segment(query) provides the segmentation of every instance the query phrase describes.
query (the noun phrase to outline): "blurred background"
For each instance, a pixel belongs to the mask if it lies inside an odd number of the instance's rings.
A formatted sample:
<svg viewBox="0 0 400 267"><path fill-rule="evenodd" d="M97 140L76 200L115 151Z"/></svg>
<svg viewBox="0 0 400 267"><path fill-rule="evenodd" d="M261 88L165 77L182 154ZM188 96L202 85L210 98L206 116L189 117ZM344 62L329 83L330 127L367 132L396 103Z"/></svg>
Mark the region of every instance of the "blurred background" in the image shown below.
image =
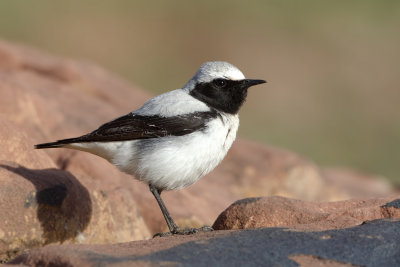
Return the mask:
<svg viewBox="0 0 400 267"><path fill-rule="evenodd" d="M252 88L247 102L241 111L241 121L240 136L270 145L286 148L308 157L320 165L349 167L385 176L400 187L400 0L318 1L309 0L227 1L133 1L125 0L103 1L52 1L48 0L26 1L4 0L0 2L0 38L25 44L63 56L96 63L154 95L183 86L203 62L213 60L225 60L239 67L248 78L268 79L268 84Z"/></svg>

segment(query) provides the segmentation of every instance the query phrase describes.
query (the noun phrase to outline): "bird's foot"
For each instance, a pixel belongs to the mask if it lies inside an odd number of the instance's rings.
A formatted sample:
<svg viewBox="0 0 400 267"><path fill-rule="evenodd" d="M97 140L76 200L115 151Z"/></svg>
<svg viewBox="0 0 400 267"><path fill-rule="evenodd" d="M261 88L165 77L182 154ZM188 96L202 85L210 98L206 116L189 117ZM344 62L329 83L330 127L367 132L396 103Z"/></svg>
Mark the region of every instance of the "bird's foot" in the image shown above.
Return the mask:
<svg viewBox="0 0 400 267"><path fill-rule="evenodd" d="M177 228L170 232L160 233L155 234L153 237L153 238L158 237L162 237L174 235L189 235L194 234L200 232L208 232L213 231L215 230L211 227L207 226L204 226L200 228L185 228L183 229Z"/></svg>

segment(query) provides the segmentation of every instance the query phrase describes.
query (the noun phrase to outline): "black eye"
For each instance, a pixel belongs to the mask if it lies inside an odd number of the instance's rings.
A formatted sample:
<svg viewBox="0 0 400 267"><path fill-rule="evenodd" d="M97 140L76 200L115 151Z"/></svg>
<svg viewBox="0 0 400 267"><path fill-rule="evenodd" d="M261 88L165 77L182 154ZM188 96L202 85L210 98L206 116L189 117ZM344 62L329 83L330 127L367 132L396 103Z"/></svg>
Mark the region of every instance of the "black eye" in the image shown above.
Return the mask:
<svg viewBox="0 0 400 267"><path fill-rule="evenodd" d="M227 83L226 80L222 79L215 79L214 81L213 79L213 83L216 87L221 88L225 87Z"/></svg>

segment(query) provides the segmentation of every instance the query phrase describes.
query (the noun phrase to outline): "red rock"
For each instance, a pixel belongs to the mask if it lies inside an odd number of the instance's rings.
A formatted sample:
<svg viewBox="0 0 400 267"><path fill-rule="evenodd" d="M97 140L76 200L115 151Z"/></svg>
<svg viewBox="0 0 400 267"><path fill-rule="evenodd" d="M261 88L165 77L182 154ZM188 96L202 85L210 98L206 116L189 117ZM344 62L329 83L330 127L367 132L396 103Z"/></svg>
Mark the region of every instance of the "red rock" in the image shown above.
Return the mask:
<svg viewBox="0 0 400 267"><path fill-rule="evenodd" d="M22 164L28 168L33 168L37 169L46 168L56 168L56 166L51 158L43 151L36 151L31 148L34 144L33 140L29 138L22 128L19 127L12 122L8 120L0 114L0 147L1 151L0 156L0 160L11 160L16 163Z"/></svg>
<svg viewBox="0 0 400 267"><path fill-rule="evenodd" d="M87 176L81 175L76 176L67 171L51 168L30 168L2 159L0 161L0 179L1 183L0 192L1 197L0 206L2 217L0 221L0 259L7 259L19 254L27 249L44 245L50 243L104 243L128 241L149 238L150 234L143 220L139 214L131 192L123 188L115 188L111 191L105 191ZM45 154L37 152L37 158L27 165L39 165L49 157ZM21 149L17 146L16 152Z"/></svg>
<svg viewBox="0 0 400 267"><path fill-rule="evenodd" d="M27 249L50 243L67 242L96 243L122 242L152 237L141 217L129 186L134 185L127 180L128 185L118 176L114 179L107 178L108 183L102 183L84 172L86 168L111 174L116 169L104 162L98 166L94 164L82 164L82 170L73 172L68 169L70 158L76 154L64 151L48 151L34 150L33 145L41 140L53 140L63 135L81 134L82 129L89 130L92 119L93 126L101 121L101 116L117 114L116 109L127 107L129 101L125 98L118 99L112 90L107 91L106 85L116 89L122 94L132 89L97 67L84 63L74 62L57 58L37 52L31 49L0 42L0 58L4 59L0 65L0 179L2 185L0 192L1 197L0 206L2 217L0 221L0 259L6 259ZM82 155L82 159L90 163L93 158L88 155ZM140 101L140 91L135 101ZM89 121L84 121L85 116Z"/></svg>
<svg viewBox="0 0 400 267"><path fill-rule="evenodd" d="M276 227L288 227L305 230L323 230L344 228L359 225L366 221L378 219L396 218L400 218L400 196L377 199L353 200L334 202L308 202L280 197L267 197L243 199L234 203L221 213L214 223L213 228L219 230L248 229L253 228Z"/></svg>

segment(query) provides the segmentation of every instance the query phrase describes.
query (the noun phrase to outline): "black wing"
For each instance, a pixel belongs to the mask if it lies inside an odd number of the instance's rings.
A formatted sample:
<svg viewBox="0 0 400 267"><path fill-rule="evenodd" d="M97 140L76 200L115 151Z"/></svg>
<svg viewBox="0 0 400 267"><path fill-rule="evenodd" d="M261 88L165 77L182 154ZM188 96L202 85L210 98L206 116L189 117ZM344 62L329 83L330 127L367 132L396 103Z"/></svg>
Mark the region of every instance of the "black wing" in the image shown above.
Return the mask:
<svg viewBox="0 0 400 267"><path fill-rule="evenodd" d="M59 147L67 144L81 142L105 142L154 138L168 136L180 136L189 134L195 131L204 129L209 120L217 117L218 115L217 111L212 110L207 112L196 112L188 114L169 117L164 117L156 115L149 116L137 115L131 113L116 119L101 126L96 130L80 137L60 140L56 142L41 144L34 146L37 148L42 148Z"/></svg>

